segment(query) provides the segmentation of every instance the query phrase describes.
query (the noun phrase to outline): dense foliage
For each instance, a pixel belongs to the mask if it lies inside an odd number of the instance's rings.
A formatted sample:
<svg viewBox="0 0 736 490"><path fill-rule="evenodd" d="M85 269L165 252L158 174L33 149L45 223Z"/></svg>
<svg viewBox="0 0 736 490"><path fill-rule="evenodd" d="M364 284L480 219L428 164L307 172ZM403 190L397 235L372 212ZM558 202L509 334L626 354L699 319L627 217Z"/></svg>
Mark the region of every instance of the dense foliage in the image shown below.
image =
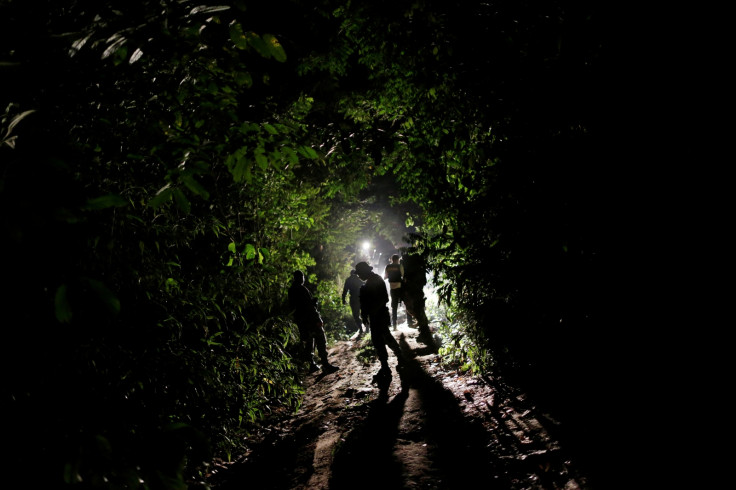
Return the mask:
<svg viewBox="0 0 736 490"><path fill-rule="evenodd" d="M569 358L580 362L579 341L601 313L595 297L605 219L603 133L605 49L598 13L568 2L466 2L461 9L440 1L356 2L342 1L262 3L227 1L208 6L189 1L35 1L3 1L0 19L0 174L0 199L8 292L3 297L7 351L3 402L20 431L13 440L20 448L10 466L29 471L27 453L48 463L50 480L95 486L178 488L215 454L225 455L237 448L250 425L270 410L299 408L301 366L292 356L297 336L284 295L293 269L302 269L320 301L330 337L339 339L347 312L338 303L343 280L354 262L356 237L368 229L397 245L403 239L404 217L452 316L442 327L446 355L480 371L509 366L565 376ZM395 182L378 196L376 184Z"/></svg>

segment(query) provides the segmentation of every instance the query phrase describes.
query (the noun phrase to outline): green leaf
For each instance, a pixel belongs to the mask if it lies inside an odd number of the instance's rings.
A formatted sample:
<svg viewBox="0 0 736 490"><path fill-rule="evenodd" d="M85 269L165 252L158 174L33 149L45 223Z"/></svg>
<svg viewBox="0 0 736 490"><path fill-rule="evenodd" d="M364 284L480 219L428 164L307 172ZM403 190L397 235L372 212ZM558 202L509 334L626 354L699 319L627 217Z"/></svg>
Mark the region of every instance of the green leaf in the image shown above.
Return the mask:
<svg viewBox="0 0 736 490"><path fill-rule="evenodd" d="M297 151L304 156L310 159L314 160L318 158L318 155L315 150L310 147L306 146L301 146L297 148Z"/></svg>
<svg viewBox="0 0 736 490"><path fill-rule="evenodd" d="M232 23L229 28L230 36L231 40L235 43L236 47L243 50L247 49L248 45L244 32L240 23Z"/></svg>
<svg viewBox="0 0 736 490"><path fill-rule="evenodd" d="M228 166L235 182L241 182L249 165L248 160L239 153L234 154L236 155L230 155L228 158L226 163ZM235 165L232 165L231 161L235 161Z"/></svg>
<svg viewBox="0 0 736 490"><path fill-rule="evenodd" d="M262 39L267 43L270 54L279 62L285 62L287 58L286 54L282 46L279 42L276 37L270 34L265 34Z"/></svg>
<svg viewBox="0 0 736 490"><path fill-rule="evenodd" d="M268 132L273 135L275 135L279 134L277 129L272 125L268 123L263 123L262 126Z"/></svg>
<svg viewBox="0 0 736 490"><path fill-rule="evenodd" d="M265 170L267 169L269 165L269 161L267 157L264 154L260 153L256 153L255 158L256 162L261 170Z"/></svg>
<svg viewBox="0 0 736 490"><path fill-rule="evenodd" d="M60 323L69 323L72 318L72 310L67 297L67 288L66 284L62 284L56 291L54 302L55 310L55 316Z"/></svg>
<svg viewBox="0 0 736 490"><path fill-rule="evenodd" d="M293 164L298 163L299 159L297 154L292 147L285 146L281 148L281 153L286 156L289 162Z"/></svg>
<svg viewBox="0 0 736 490"><path fill-rule="evenodd" d="M87 280L92 290L100 301L106 306L109 312L115 314L119 313L121 308L120 301L106 285L100 281L92 279Z"/></svg>
<svg viewBox="0 0 736 490"><path fill-rule="evenodd" d="M180 210L186 214L189 214L191 210L191 204L184 194L180 188L174 188L173 193L174 198L176 203Z"/></svg>
<svg viewBox="0 0 736 490"><path fill-rule="evenodd" d="M172 199L172 190L169 183L167 185L160 189L153 198L149 201L148 205L154 208L158 208L159 207L166 202Z"/></svg>
<svg viewBox="0 0 736 490"><path fill-rule="evenodd" d="M206 5L202 5L193 8L190 12L190 15L201 14L209 14L228 10L232 7L226 5L210 6Z"/></svg>
<svg viewBox="0 0 736 490"><path fill-rule="evenodd" d="M246 244L245 248L243 252L247 260L252 260L254 257L255 259L256 251L255 247L251 244Z"/></svg>
<svg viewBox="0 0 736 490"><path fill-rule="evenodd" d="M244 172L243 177L248 185L252 183L253 174L252 176L252 167L251 165L247 165Z"/></svg>
<svg viewBox="0 0 736 490"><path fill-rule="evenodd" d="M206 200L209 199L209 192L192 176L187 174L181 175L181 180L190 191Z"/></svg>
<svg viewBox="0 0 736 490"><path fill-rule="evenodd" d="M228 245L228 251L233 252L231 253L236 253L236 246L235 242L230 242Z"/></svg>
<svg viewBox="0 0 736 490"><path fill-rule="evenodd" d="M248 45L256 50L259 54L265 58L270 58L272 55L270 45L262 38L253 32L244 33L246 41Z"/></svg>
<svg viewBox="0 0 736 490"><path fill-rule="evenodd" d="M237 85L241 86L245 86L249 89L253 84L253 80L251 74L247 72L237 72L233 75L235 81Z"/></svg>

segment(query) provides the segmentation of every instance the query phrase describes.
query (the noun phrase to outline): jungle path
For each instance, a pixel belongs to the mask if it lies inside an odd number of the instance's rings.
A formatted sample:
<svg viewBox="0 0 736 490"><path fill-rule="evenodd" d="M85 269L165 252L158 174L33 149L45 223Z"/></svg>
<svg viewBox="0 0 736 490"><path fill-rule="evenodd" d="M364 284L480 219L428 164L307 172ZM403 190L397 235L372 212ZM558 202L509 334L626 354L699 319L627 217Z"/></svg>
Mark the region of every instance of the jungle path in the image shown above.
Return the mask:
<svg viewBox="0 0 736 490"><path fill-rule="evenodd" d="M554 419L537 411L528 397L496 380L474 378L441 368L436 351L416 341L418 331L402 323L394 334L411 361L397 375L395 358L391 353L389 359L394 375L389 388L380 389L370 381L380 365L366 366L357 359L358 338L340 342L330 349L330 358L341 370L327 375L320 372L307 376L303 406L296 415L283 415L265 425L251 451L228 464L215 465L209 484L215 490L255 489L471 489L574 489L589 488L586 480L559 442L552 435L559 424Z"/></svg>

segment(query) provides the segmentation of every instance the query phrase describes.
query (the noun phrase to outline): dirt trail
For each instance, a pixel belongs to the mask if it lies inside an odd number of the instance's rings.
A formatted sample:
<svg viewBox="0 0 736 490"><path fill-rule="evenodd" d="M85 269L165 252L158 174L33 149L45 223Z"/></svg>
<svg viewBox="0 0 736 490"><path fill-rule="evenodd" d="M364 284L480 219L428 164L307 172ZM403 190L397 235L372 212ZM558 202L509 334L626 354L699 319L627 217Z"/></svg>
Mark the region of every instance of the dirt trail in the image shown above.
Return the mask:
<svg viewBox="0 0 736 490"><path fill-rule="evenodd" d="M283 417L269 424L251 451L233 463L216 468L209 485L218 490L251 488L262 489L446 489L475 488L522 489L571 489L588 488L585 480L550 433L557 422L536 411L523 394L516 392L496 381L474 378L443 370L434 350L416 341L417 331L403 323L395 334L404 352L410 357L407 367L397 373L394 355L389 358L395 377L385 391L371 384L372 376L378 369L378 361L366 368L356 357L358 339L338 343L330 351L330 361L342 369L326 375L319 372L307 377L303 408L295 415Z"/></svg>

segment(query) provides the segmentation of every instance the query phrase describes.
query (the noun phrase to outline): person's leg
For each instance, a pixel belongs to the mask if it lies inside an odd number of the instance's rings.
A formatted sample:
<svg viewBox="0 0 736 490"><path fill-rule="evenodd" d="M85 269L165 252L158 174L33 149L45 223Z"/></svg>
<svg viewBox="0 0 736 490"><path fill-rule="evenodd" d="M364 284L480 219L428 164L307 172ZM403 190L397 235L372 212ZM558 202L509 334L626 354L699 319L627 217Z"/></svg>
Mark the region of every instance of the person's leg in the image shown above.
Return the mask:
<svg viewBox="0 0 736 490"><path fill-rule="evenodd" d="M387 328L385 333L384 331L384 342L386 346L390 348L400 362L403 362L403 356L401 352L399 343Z"/></svg>
<svg viewBox="0 0 736 490"><path fill-rule="evenodd" d="M414 320L411 314L410 308L407 304L407 288L402 286L398 291L399 291L400 302L403 302L406 315L406 321L407 327L411 327Z"/></svg>
<svg viewBox="0 0 736 490"><path fill-rule="evenodd" d="M310 334L308 326L302 321L297 323L300 339L300 358L310 366L310 370L314 371L316 366L313 357L314 345L312 335Z"/></svg>
<svg viewBox="0 0 736 490"><path fill-rule="evenodd" d="M432 334L429 326L429 322L425 312L425 298L423 294L415 299L414 311L417 322L417 327L419 331L419 334L417 338L420 342L427 344L433 343Z"/></svg>
<svg viewBox="0 0 736 490"><path fill-rule="evenodd" d="M388 362L388 356L387 347L391 349L401 363L403 361L403 356L398 343L391 333L388 315L388 310L384 314L380 314L375 320L371 319L371 337L380 362L382 370L389 369Z"/></svg>
<svg viewBox="0 0 736 490"><path fill-rule="evenodd" d="M354 320L359 331L363 332L363 325L360 316L360 305L359 301L352 301L351 299L350 305L353 317Z"/></svg>
<svg viewBox="0 0 736 490"><path fill-rule="evenodd" d="M313 372L319 369L319 365L315 362L314 354L315 340L313 336L307 335L302 342L304 359L309 365L310 372Z"/></svg>
<svg viewBox="0 0 736 490"><path fill-rule="evenodd" d="M402 287L402 299L405 307L407 319L407 326L411 326L414 321L415 305L415 296L412 290L406 287Z"/></svg>
<svg viewBox="0 0 736 490"><path fill-rule="evenodd" d="M318 352L322 363L322 370L325 371L334 370L338 368L329 362L328 357L326 341L326 336L324 330L322 326L317 325L313 332L313 338L316 343Z"/></svg>
<svg viewBox="0 0 736 490"><path fill-rule="evenodd" d="M384 331L390 334L388 330L388 324L384 322L380 315L370 315L369 320L371 335L371 340L376 352L378 359L383 369L384 365L388 369L388 355L385 342Z"/></svg>
<svg viewBox="0 0 736 490"><path fill-rule="evenodd" d="M394 330L396 330L397 326L397 312L398 306L400 289L390 289L391 303L391 323Z"/></svg>

